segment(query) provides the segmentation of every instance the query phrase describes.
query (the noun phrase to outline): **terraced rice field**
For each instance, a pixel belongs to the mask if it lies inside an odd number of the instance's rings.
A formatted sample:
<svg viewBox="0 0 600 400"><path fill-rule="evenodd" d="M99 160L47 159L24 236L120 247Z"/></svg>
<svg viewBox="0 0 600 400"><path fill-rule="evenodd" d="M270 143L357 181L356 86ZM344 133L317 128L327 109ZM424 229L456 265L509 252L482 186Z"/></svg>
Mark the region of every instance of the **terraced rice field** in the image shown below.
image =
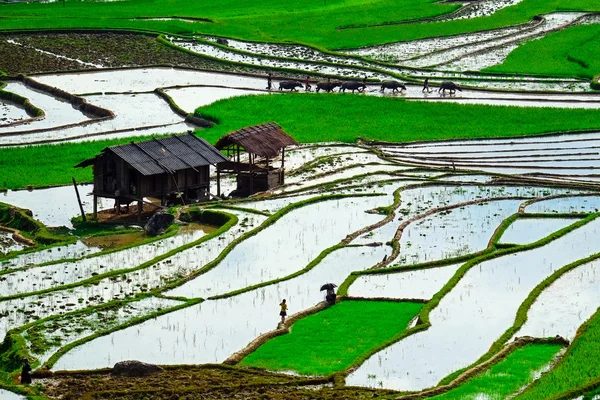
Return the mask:
<svg viewBox="0 0 600 400"><path fill-rule="evenodd" d="M121 2L1 4L0 30L45 28L144 29L147 35L137 43L133 32L122 36L130 52L115 37L93 32L79 35L7 33L0 38L0 217L0 265L0 399L185 399L198 398L397 399L589 399L600 391L598 359L600 227L600 97L596 90L599 5L583 0L568 5L534 0L486 0L456 4L395 2L393 13L386 1L325 1L322 7L300 1L293 10L269 0L269 9L223 1L199 9L197 5L155 2L140 15L140 0ZM90 172L71 168L109 145L189 131L214 143L221 135L248 125L275 121L302 144L285 149L286 184L248 199L227 198L165 210L183 218L157 238L147 238L135 222L97 230L74 219L80 212L70 178L77 177L84 212L92 212ZM13 231L15 207L30 209L32 216L58 243L27 243ZM158 376L121 381L101 369L131 359L166 366ZM315 93L317 81L365 83L359 93ZM18 384L21 361L26 356L36 370L34 387ZM312 93L288 93L278 84L296 79L304 92L308 78ZM224 197L236 190L236 178L220 177ZM334 284L338 301L328 304L322 284ZM213 216L212 226L189 221L190 215ZM405 85L401 91L380 90L382 80ZM459 84L456 92L439 91L444 80ZM280 323L279 304L287 299L288 319ZM102 201L98 206L106 215L113 201ZM28 78L13 72L33 71Z"/></svg>

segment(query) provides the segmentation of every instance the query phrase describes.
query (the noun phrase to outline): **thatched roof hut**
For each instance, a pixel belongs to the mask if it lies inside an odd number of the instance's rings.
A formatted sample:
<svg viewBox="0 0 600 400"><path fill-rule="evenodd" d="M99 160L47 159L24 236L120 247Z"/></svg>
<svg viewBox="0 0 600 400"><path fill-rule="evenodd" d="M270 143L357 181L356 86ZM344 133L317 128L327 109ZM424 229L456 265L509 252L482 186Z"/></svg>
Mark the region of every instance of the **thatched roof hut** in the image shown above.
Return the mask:
<svg viewBox="0 0 600 400"><path fill-rule="evenodd" d="M284 132L280 126L272 122L244 128L224 136L216 143L215 148L224 151L232 158L229 162L220 164L217 169L217 173L237 173L237 195L244 196L269 189L284 184L285 147L298 144L291 136ZM272 160L281 154L281 164L277 167L273 167ZM242 159L242 153L247 153L247 158ZM216 191L220 194L220 186Z"/></svg>

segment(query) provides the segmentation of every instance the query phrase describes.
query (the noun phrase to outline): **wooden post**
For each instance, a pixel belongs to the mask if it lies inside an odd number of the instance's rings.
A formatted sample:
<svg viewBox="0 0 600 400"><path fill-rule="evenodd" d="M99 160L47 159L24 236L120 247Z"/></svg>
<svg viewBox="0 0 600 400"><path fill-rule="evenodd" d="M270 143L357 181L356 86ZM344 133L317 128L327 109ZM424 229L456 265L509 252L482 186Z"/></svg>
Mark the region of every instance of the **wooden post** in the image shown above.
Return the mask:
<svg viewBox="0 0 600 400"><path fill-rule="evenodd" d="M217 180L216 178L217 184L217 196L220 197L221 195L220 178L220 170L218 164L217 166Z"/></svg>
<svg viewBox="0 0 600 400"><path fill-rule="evenodd" d="M143 203L143 199L141 197L138 201L138 209L137 213L138 217L138 222L141 222L142 220Z"/></svg>
<svg viewBox="0 0 600 400"><path fill-rule="evenodd" d="M93 218L96 219L97 219L97 201L98 197L97 195L93 195Z"/></svg>
<svg viewBox="0 0 600 400"><path fill-rule="evenodd" d="M282 156L281 169L280 180L280 184L283 185L284 183L285 178L284 175L285 157L285 147L283 147L282 150Z"/></svg>
<svg viewBox="0 0 600 400"><path fill-rule="evenodd" d="M74 186L78 202L82 217L83 222L86 222L86 218L85 214L81 201L80 196L75 179L76 178L72 177L72 181Z"/></svg>
<svg viewBox="0 0 600 400"><path fill-rule="evenodd" d="M252 153L248 153L249 155L249 194L252 195L253 193L253 176L252 172L253 166L253 158Z"/></svg>

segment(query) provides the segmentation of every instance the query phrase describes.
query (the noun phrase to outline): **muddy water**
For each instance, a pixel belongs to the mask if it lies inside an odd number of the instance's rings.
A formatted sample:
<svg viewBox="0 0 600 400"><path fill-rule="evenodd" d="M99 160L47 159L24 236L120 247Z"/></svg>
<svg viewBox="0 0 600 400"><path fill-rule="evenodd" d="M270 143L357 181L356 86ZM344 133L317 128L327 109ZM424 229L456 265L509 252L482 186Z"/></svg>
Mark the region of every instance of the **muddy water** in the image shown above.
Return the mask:
<svg viewBox="0 0 600 400"><path fill-rule="evenodd" d="M600 211L600 196L585 196L579 197L558 198L537 202L527 206L524 211L531 213L592 213Z"/></svg>
<svg viewBox="0 0 600 400"><path fill-rule="evenodd" d="M523 219L519 219L512 223L499 240L500 243L523 244L527 244L535 242L549 235L554 232L559 230L579 221L579 219L569 218L549 218L545 219L539 218L534 219L527 218Z"/></svg>
<svg viewBox="0 0 600 400"><path fill-rule="evenodd" d="M9 391L2 389L0 389L0 398L3 400L23 400L27 399L25 397Z"/></svg>
<svg viewBox="0 0 600 400"><path fill-rule="evenodd" d="M116 270L130 268L140 265L160 255L173 250L187 243L193 242L206 234L202 229L179 232L174 236L147 244L130 248L117 252L84 259L74 262L65 262L11 273L3 275L4 283L1 296L8 296L22 293L38 291L53 287L60 286L91 278L96 275ZM95 245L103 245L102 240ZM128 236L125 240L132 238Z"/></svg>
<svg viewBox="0 0 600 400"><path fill-rule="evenodd" d="M595 313L600 303L600 293L597 289L600 282L600 261L596 260L580 266L566 273L550 286L543 291L529 310L527 314L527 320L523 327L514 336L554 337L552 336L559 335L569 340L573 340L578 328Z"/></svg>
<svg viewBox="0 0 600 400"><path fill-rule="evenodd" d="M14 104L0 101L0 126L19 121L29 118L29 117L23 108L19 107Z"/></svg>
<svg viewBox="0 0 600 400"><path fill-rule="evenodd" d="M134 128L130 130L118 131L119 132L111 131L101 132L95 133L91 136L85 135L80 135L67 140L70 142L76 142L124 138L128 138L140 136L150 136L170 134L178 134L185 133L190 130L195 130L197 126L183 122L179 123L169 124L154 128L139 128L141 129ZM61 139L56 139L53 142L65 141Z"/></svg>
<svg viewBox="0 0 600 400"><path fill-rule="evenodd" d="M138 232L90 237L84 240L86 245L103 249L113 249L135 244L147 237L143 231ZM195 223L191 223L180 228L180 232L181 234L193 232L195 230L199 230L204 232L207 234L212 232L218 228L214 226Z"/></svg>
<svg viewBox="0 0 600 400"><path fill-rule="evenodd" d="M302 207L287 214L275 223L261 232L236 246L215 268L178 288L167 293L173 296L198 297L210 297L289 275L304 268L325 249L338 243L349 233L381 220L384 216L365 213L366 210L391 204L391 196L378 196L324 201Z"/></svg>
<svg viewBox="0 0 600 400"><path fill-rule="evenodd" d="M345 248L332 253L312 270L294 279L251 291L228 299L206 301L199 305L181 310L95 340L74 349L60 359L53 369L84 369L102 366L111 366L118 361L128 359L138 359L142 361L165 364L221 362L237 351L243 348L260 334L275 329L279 320L279 304L284 297L289 305L288 311L290 315L307 308L323 300L325 294L319 290L322 284L330 282L340 284L351 271L365 269L373 265L385 255L385 248Z"/></svg>
<svg viewBox="0 0 600 400"><path fill-rule="evenodd" d="M507 256L484 262L470 269L453 290L443 298L438 306L429 314L432 326L427 330L408 337L371 357L345 380L348 385L375 386L381 381L384 388L403 390L419 390L436 385L445 376L472 363L489 349L494 340L513 324L517 309L536 285L556 270L576 260L598 252L598 247L593 239L600 233L600 221L594 221L589 224L540 248Z"/></svg>
<svg viewBox="0 0 600 400"><path fill-rule="evenodd" d="M7 232L0 230L0 253L7 253L11 251L18 251L23 249L27 247L27 246L13 239L11 232Z"/></svg>
<svg viewBox="0 0 600 400"><path fill-rule="evenodd" d="M198 107L205 106L219 100L239 96L266 93L261 91L212 87L187 87L185 88L164 90L174 101L181 108L188 113L193 113Z"/></svg>
<svg viewBox="0 0 600 400"><path fill-rule="evenodd" d="M26 132L35 129L46 129L79 122L89 121L89 118L75 108L69 103L65 101L51 96L45 93L34 90L29 88L20 82L9 81L3 90L20 95L29 99L32 104L42 109L46 114L45 118L37 120L24 124L7 127L0 127L0 134L7 133Z"/></svg>
<svg viewBox="0 0 600 400"><path fill-rule="evenodd" d="M0 262L0 271L10 269L36 265L39 264L64 259L79 258L100 251L101 249L97 247L89 246L78 240L76 243L63 246L58 246L30 253L23 254L5 261Z"/></svg>
<svg viewBox="0 0 600 400"><path fill-rule="evenodd" d="M433 268L386 274L361 276L350 286L348 294L351 296L370 298L392 298L415 299L422 299L429 300L439 291L456 272L462 264L455 264L437 268Z"/></svg>
<svg viewBox="0 0 600 400"><path fill-rule="evenodd" d="M72 227L71 218L80 214L75 192L73 186L63 186L54 188L40 189L29 191L25 190L0 192L0 202L6 203L33 211L33 217L48 226L61 226ZM89 213L93 211L93 197L86 195L93 189L91 184L79 185L79 190L85 212ZM98 210L113 208L113 202L108 199L104 199L98 198Z"/></svg>

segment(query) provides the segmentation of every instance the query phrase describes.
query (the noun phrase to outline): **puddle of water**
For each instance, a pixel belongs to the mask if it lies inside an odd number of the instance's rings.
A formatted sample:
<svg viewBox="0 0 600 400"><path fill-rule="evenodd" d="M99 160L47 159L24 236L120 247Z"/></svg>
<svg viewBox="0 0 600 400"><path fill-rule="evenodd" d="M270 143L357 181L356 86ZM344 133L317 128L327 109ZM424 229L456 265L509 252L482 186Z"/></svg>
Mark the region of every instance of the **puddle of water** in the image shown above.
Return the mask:
<svg viewBox="0 0 600 400"><path fill-rule="evenodd" d="M154 258L198 239L206 234L202 229L178 232L175 236L127 249L117 252L84 259L74 262L65 262L6 274L2 276L3 284L3 297L17 294L42 290L52 287L65 285L87 279L99 274L121 269L131 268L144 263ZM92 245L100 246L108 243L100 241L93 241ZM145 235L133 234L137 240ZM130 239L129 235L125 240Z"/></svg>
<svg viewBox="0 0 600 400"><path fill-rule="evenodd" d="M218 237L207 241L193 248L180 252L157 264L152 265L144 269L101 280L97 284L86 286L81 286L71 289L53 292L43 295L37 295L22 299L18 299L0 302L0 314L6 314L5 318L0 318L0 338L3 338L6 331L44 317L82 309L91 306L103 304L113 299L121 299L134 296L152 289L158 288L199 268L215 258L232 241L244 233L256 227L266 218L262 216L234 211L228 211L239 216L240 221L245 220L245 224L234 227Z"/></svg>
<svg viewBox="0 0 600 400"><path fill-rule="evenodd" d="M111 308L98 312L76 316L68 316L52 320L52 321L42 324L40 333L45 336L48 341L53 344L44 353L35 352L30 343L27 339L27 332L25 332L26 343L30 350L42 363L46 361L60 348L68 344L98 332L112 329L133 319L161 310L170 308L182 304L182 302L174 300L150 297L115 308Z"/></svg>
<svg viewBox="0 0 600 400"><path fill-rule="evenodd" d="M312 270L294 279L254 290L228 299L210 300L195 306L174 312L95 340L74 349L60 359L53 369L85 369L111 365L120 360L133 359L162 364L211 363L222 362L236 351L240 350L259 335L276 328L278 321L279 304L284 297L287 301L290 315L314 305L324 299L324 293L319 290L321 285L328 282L340 284L351 271L365 269L373 265L385 255L385 248L343 248L331 254Z"/></svg>
<svg viewBox="0 0 600 400"><path fill-rule="evenodd" d="M419 390L436 385L443 377L470 364L487 351L494 340L513 324L517 309L536 285L559 268L581 258L591 255L598 250L594 239L600 231L600 221L594 221L538 249L505 256L484 262L470 269L451 292L445 296L430 315L432 326L427 330L408 337L371 357L346 379L348 386L377 386L381 382L384 388L399 390Z"/></svg>
<svg viewBox="0 0 600 400"><path fill-rule="evenodd" d="M100 248L89 246L78 240L76 243L63 246L58 246L47 249L29 253L23 254L5 261L0 262L0 271L9 269L25 267L58 260L63 259L67 259L78 258L95 253L101 250Z"/></svg>
<svg viewBox="0 0 600 400"><path fill-rule="evenodd" d="M462 264L456 264L437 268L432 268L402 272L378 275L367 275L359 277L349 288L349 295L352 296L370 298L379 298L430 299L441 289L456 272Z"/></svg>
<svg viewBox="0 0 600 400"><path fill-rule="evenodd" d="M600 196L585 196L581 197L572 197L551 199L538 202L528 205L525 209L526 212L531 213L591 213L598 212L600 208Z"/></svg>
<svg viewBox="0 0 600 400"><path fill-rule="evenodd" d="M325 201L305 206L287 214L275 223L261 232L239 244L213 269L167 294L174 296L197 297L208 297L226 293L256 284L289 275L305 267L325 249L338 243L348 234L382 219L384 216L365 213L366 210L391 204L392 200L390 196L352 198Z"/></svg>
<svg viewBox="0 0 600 400"><path fill-rule="evenodd" d="M86 245L103 249L111 249L118 248L134 244L146 238L144 231L137 232L89 237L83 241ZM199 230L204 232L207 234L215 231L218 227L196 223L192 223L187 225L180 227L180 232L181 234L193 232L195 230Z"/></svg>
<svg viewBox="0 0 600 400"><path fill-rule="evenodd" d="M0 253L7 253L11 251L17 251L25 249L27 246L13 239L11 232L7 232L0 230Z"/></svg>
<svg viewBox="0 0 600 400"><path fill-rule="evenodd" d="M0 101L0 128L3 125L23 120L29 118L29 117L23 108L17 106L11 103L7 103L1 100Z"/></svg>
<svg viewBox="0 0 600 400"><path fill-rule="evenodd" d="M35 129L45 129L74 123L78 123L91 120L75 108L69 103L63 100L50 96L45 93L34 90L29 88L20 82L13 81L9 81L3 90L20 95L29 99L32 104L44 110L46 115L44 119L36 120L23 124L6 127L0 127L0 134L7 133L25 132Z"/></svg>
<svg viewBox="0 0 600 400"><path fill-rule="evenodd" d="M569 340L573 340L579 327L595 313L600 303L600 293L597 289L600 282L600 273L598 269L600 265L600 259L580 266L566 273L550 286L545 289L536 300L528 312L526 322L515 336L522 336L527 335L537 337L548 337L559 335Z"/></svg>
<svg viewBox="0 0 600 400"><path fill-rule="evenodd" d="M518 200L501 200L467 206L433 215L410 224L404 231L400 243L400 252L397 265L408 265L456 257L484 250L495 230L504 219L517 212L522 201Z"/></svg>
<svg viewBox="0 0 600 400"><path fill-rule="evenodd" d="M521 218L512 223L502 236L499 243L507 243L523 245L535 242L553 233L578 221L578 219L568 218L563 219L555 218L548 218L544 219L540 218L533 219L529 218Z"/></svg>
<svg viewBox="0 0 600 400"><path fill-rule="evenodd" d="M222 99L253 94L266 94L266 92L251 90L234 89L213 87L187 87L185 88L164 90L170 96L171 96L176 104L188 113L193 113L196 108L207 105Z"/></svg>
<svg viewBox="0 0 600 400"><path fill-rule="evenodd" d="M183 118L173 112L165 101L153 93L148 94L126 94L118 95L84 96L89 102L103 108L115 111L116 117L81 126L76 126L59 130L53 130L17 136L0 137L0 145L5 145L51 141L58 140L62 141L83 136L98 135L98 139L107 139L106 133L118 130L128 130L130 135L133 130L151 127L158 125L164 126L183 122ZM173 132L173 127L169 127L169 132ZM140 134L135 132L136 137Z"/></svg>
<svg viewBox="0 0 600 400"><path fill-rule="evenodd" d="M44 189L38 189L31 191L24 190L0 192L0 202L7 203L19 207L32 210L34 218L48 226L64 226L72 228L71 218L80 214L74 189L71 185ZM91 213L93 210L93 197L86 194L92 191L92 184L78 185L85 213ZM98 210L109 209L113 207L113 202L109 199L98 198Z"/></svg>
<svg viewBox="0 0 600 400"><path fill-rule="evenodd" d="M17 394L3 389L0 389L0 398L2 398L2 400L24 400L27 398L25 397Z"/></svg>

